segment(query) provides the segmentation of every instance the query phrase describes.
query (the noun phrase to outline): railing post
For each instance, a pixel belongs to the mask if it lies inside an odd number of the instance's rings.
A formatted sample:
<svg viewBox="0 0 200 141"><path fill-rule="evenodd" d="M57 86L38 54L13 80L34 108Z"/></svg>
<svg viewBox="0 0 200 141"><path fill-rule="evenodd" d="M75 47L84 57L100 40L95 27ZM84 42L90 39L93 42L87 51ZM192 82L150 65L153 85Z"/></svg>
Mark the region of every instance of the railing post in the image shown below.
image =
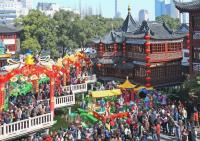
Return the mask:
<svg viewBox="0 0 200 141"><path fill-rule="evenodd" d="M3 134L1 134L5 136L6 134L6 124L4 122L3 127Z"/></svg>
<svg viewBox="0 0 200 141"><path fill-rule="evenodd" d="M51 121L49 122L53 122L54 112L51 112L50 117L51 115Z"/></svg>
<svg viewBox="0 0 200 141"><path fill-rule="evenodd" d="M29 121L28 128L32 126L31 123L31 117L29 117L28 123Z"/></svg>
<svg viewBox="0 0 200 141"><path fill-rule="evenodd" d="M68 107L68 113L70 116L71 112L71 107Z"/></svg>

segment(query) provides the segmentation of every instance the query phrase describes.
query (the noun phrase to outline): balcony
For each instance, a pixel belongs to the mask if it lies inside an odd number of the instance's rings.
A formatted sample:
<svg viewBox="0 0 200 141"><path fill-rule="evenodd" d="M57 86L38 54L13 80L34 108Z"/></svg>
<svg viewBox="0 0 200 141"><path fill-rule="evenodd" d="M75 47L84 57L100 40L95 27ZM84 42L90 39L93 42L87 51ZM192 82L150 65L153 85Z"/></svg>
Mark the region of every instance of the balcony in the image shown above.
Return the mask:
<svg viewBox="0 0 200 141"><path fill-rule="evenodd" d="M182 52L181 51L179 52L170 52L160 53L156 53L150 54L150 59L151 57L150 62L157 62L168 61L182 58Z"/></svg>
<svg viewBox="0 0 200 141"><path fill-rule="evenodd" d="M33 133L42 129L46 129L52 126L53 124L53 113L49 113L47 114L46 114L38 116L23 120L8 124L1 125L0 128L0 140L2 141L9 140L28 134Z"/></svg>

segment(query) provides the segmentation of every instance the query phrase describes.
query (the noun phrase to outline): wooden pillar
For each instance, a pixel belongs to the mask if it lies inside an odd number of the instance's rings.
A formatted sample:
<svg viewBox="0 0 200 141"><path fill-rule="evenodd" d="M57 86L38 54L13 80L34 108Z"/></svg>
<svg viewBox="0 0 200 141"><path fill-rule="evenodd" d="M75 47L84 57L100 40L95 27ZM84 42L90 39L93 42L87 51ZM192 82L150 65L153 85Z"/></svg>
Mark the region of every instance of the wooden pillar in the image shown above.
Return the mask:
<svg viewBox="0 0 200 141"><path fill-rule="evenodd" d="M54 105L55 107L54 103L55 105L54 98L55 86L55 82L54 78L50 78L50 111L53 112L54 112Z"/></svg>
<svg viewBox="0 0 200 141"><path fill-rule="evenodd" d="M2 111L4 107L5 91L5 84L4 83L0 83L0 111Z"/></svg>
<svg viewBox="0 0 200 141"><path fill-rule="evenodd" d="M150 60L150 36L148 31L145 37L144 37L146 41L145 45L146 49L146 86L147 88L151 87L151 80L150 73L151 75L150 65L151 67Z"/></svg>
<svg viewBox="0 0 200 141"><path fill-rule="evenodd" d="M67 77L65 72L63 75L63 86L66 86L66 83Z"/></svg>

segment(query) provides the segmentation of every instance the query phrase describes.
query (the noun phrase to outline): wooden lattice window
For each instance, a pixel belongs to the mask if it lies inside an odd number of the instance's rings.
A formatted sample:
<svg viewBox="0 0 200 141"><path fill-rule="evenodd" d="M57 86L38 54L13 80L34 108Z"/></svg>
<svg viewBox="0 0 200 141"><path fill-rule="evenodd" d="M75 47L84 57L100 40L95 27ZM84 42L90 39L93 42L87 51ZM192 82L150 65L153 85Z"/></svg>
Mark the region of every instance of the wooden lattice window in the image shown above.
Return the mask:
<svg viewBox="0 0 200 141"><path fill-rule="evenodd" d="M182 47L181 48L181 43L168 43L168 51L181 51Z"/></svg>
<svg viewBox="0 0 200 141"><path fill-rule="evenodd" d="M152 44L151 47L151 52L154 53L165 52L165 44Z"/></svg>

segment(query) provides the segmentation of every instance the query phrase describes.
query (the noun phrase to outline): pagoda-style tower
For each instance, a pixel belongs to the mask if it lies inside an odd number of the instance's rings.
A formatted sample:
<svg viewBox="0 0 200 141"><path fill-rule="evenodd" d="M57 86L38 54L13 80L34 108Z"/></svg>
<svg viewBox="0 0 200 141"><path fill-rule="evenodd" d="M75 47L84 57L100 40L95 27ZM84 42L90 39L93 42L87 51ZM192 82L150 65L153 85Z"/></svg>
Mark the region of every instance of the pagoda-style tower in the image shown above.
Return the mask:
<svg viewBox="0 0 200 141"><path fill-rule="evenodd" d="M150 22L144 21L140 24L134 21L131 15L130 8L128 8L128 14L124 22L120 28L107 34L100 39L94 40L94 42L96 45L98 56L97 67L98 65L98 75L100 79L108 79L121 78L125 79L127 75L135 84L145 85L148 87L152 86L157 87L180 84L182 81L181 65L182 53L183 39L186 34L182 34L174 32L164 23L156 22Z"/></svg>

